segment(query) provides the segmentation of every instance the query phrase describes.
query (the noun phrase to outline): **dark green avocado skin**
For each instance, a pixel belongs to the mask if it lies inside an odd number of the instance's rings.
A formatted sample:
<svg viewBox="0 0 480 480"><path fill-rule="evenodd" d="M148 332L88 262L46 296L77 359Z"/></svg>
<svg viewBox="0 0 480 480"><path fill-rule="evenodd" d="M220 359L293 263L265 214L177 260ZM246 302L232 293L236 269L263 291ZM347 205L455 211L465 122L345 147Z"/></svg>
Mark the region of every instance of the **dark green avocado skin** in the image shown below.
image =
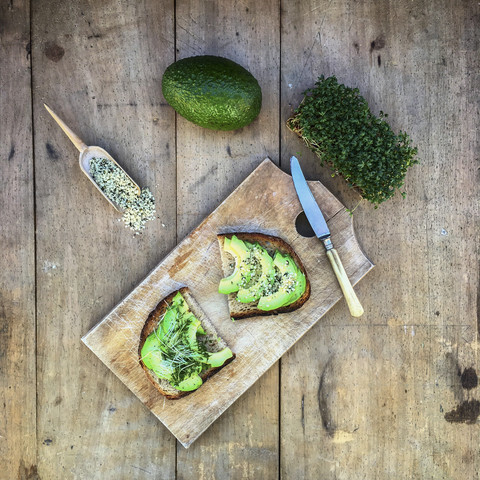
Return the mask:
<svg viewBox="0 0 480 480"><path fill-rule="evenodd" d="M252 74L238 64L226 58L215 56L197 56L183 59L171 64L165 71L162 81L162 92L166 100L181 116L198 125L213 130L234 130L239 129L251 123L259 114L262 103L262 94L259 84Z"/></svg>

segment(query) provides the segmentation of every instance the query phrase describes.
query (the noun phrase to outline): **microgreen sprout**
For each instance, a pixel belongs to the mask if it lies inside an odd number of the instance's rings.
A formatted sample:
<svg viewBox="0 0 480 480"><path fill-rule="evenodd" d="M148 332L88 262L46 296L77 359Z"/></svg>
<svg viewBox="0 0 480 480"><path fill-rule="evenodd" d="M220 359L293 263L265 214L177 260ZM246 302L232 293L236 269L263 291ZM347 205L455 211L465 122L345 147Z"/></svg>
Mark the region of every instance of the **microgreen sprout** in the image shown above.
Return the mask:
<svg viewBox="0 0 480 480"><path fill-rule="evenodd" d="M410 138L404 131L396 135L386 121L387 115L381 112L377 118L370 110L366 101L360 94L358 89L350 88L338 83L335 77L326 78L322 75L316 83L315 87L304 92L305 97L295 112L294 116L287 121L287 126L304 140L306 144L319 158L322 165L329 166L332 170L332 175L341 174L350 186L358 190L363 197L376 206L394 195L403 185L407 169L419 161L415 158L418 150L410 145Z"/></svg>
<svg viewBox="0 0 480 480"><path fill-rule="evenodd" d="M187 336L191 322L188 315L180 315L179 311L172 305L169 305L164 313L160 318L157 328L152 333L158 342L158 347L151 349L142 359L142 360L155 352L160 352L162 361L158 366L156 365L154 371L159 377L169 379L170 383L174 386L180 382L185 378L195 373L199 373L206 365L208 355L204 346L196 341L192 342ZM164 321L167 314L173 314L174 318L169 319L169 324L166 333L163 329Z"/></svg>

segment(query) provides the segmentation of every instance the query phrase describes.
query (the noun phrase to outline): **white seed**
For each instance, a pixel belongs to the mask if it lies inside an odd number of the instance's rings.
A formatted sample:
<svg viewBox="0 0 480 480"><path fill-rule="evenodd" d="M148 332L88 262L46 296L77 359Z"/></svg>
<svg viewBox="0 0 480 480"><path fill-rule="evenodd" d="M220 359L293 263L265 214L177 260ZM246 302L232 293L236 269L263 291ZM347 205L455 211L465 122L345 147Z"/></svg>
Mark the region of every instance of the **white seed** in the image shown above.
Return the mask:
<svg viewBox="0 0 480 480"><path fill-rule="evenodd" d="M137 233L145 228L146 222L155 218L155 201L153 196L149 189L144 187L139 195L137 188L127 175L114 163L107 159L103 158L92 158L90 161L90 172L92 177L99 187L111 201L115 202L124 211L122 219L126 226Z"/></svg>

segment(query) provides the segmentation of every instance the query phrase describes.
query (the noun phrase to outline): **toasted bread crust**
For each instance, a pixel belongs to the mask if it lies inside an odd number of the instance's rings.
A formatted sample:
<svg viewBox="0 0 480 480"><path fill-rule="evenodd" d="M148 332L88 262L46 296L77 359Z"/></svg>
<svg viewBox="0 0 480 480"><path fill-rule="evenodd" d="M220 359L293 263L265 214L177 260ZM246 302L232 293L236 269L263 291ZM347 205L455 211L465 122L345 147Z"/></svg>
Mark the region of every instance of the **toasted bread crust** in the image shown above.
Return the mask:
<svg viewBox="0 0 480 480"><path fill-rule="evenodd" d="M166 297L160 301L153 311L149 315L145 323L141 332L138 351L139 359L139 363L146 373L147 377L162 395L169 399L179 399L194 392L192 391L187 392L178 390L171 386L166 380L158 378L151 370L146 367L141 359L141 350L148 336L157 328L164 313L176 294L180 292L184 298L193 314L201 321L202 326L208 334L219 338L213 326L208 320L198 304L190 293L187 287L183 287L171 293ZM236 358L234 353L233 357L229 359L220 367L213 367L203 371L200 375L204 382ZM228 346L221 338L218 346Z"/></svg>
<svg viewBox="0 0 480 480"><path fill-rule="evenodd" d="M220 247L225 278L230 273L225 269L226 259L226 255L223 249L223 244L226 237L230 238L234 235L241 240L252 242L257 242L269 251L278 250L283 254L289 254L306 277L306 287L304 293L298 300L291 304L275 310L267 311L261 310L256 307L258 302L247 304L240 303L236 299L236 293L228 294L228 303L231 317L236 320L257 316L273 315L291 312L301 307L309 299L311 290L310 283L305 267L296 253L290 245L281 238L257 232L240 232L236 233L218 234L217 237Z"/></svg>

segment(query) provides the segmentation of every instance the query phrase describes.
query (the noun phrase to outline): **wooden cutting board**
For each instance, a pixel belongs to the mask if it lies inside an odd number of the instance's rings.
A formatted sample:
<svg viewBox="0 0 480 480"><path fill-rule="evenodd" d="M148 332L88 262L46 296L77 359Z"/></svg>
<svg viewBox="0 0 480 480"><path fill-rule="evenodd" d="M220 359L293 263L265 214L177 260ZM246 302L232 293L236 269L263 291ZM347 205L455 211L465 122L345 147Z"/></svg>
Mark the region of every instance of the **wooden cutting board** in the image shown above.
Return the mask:
<svg viewBox="0 0 480 480"><path fill-rule="evenodd" d="M83 342L107 365L178 439L187 448L241 395L263 374L343 296L325 253L323 245L316 237L306 238L297 233L295 221L302 210L290 177L267 158L236 190L187 237L109 314L82 338ZM167 295L182 286L187 286L215 326L219 334L236 354L236 359L205 383L199 390L179 400L166 400L148 380L138 361L138 348L141 329L150 311ZM294 248L306 268L311 284L311 297L299 310L286 314L231 321L225 296L218 293L218 283L222 276L217 234L238 231L262 232L282 238ZM360 249L354 234L351 217L341 203L320 182L308 182L324 214L332 234L332 239L352 283L357 283L373 266Z"/></svg>

